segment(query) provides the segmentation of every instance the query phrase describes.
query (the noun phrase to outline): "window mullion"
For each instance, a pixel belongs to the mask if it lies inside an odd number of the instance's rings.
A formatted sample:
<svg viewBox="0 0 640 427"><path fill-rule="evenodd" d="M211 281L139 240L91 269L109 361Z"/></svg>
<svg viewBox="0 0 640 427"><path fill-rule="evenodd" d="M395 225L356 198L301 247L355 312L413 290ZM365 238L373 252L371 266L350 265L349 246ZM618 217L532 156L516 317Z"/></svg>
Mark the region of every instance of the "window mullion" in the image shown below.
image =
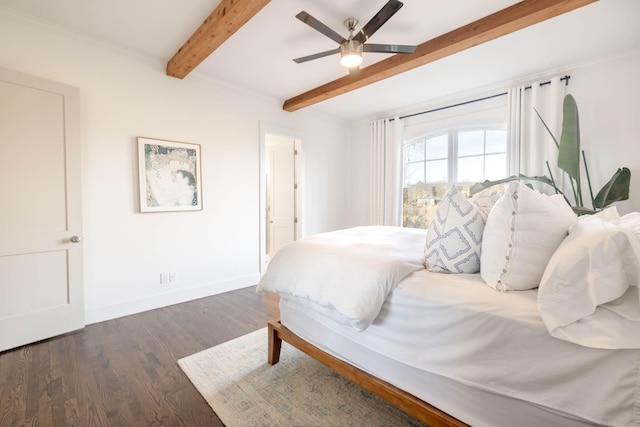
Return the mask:
<svg viewBox="0 0 640 427"><path fill-rule="evenodd" d="M423 142L424 146L423 155L423 159L422 178L422 182L426 184L427 168L427 138L424 138Z"/></svg>
<svg viewBox="0 0 640 427"><path fill-rule="evenodd" d="M487 130L486 127L483 131L483 176L487 176Z"/></svg>
<svg viewBox="0 0 640 427"><path fill-rule="evenodd" d="M457 131L451 129L448 133L449 137L448 152L448 187L457 182L458 171L457 168L457 156L458 150Z"/></svg>

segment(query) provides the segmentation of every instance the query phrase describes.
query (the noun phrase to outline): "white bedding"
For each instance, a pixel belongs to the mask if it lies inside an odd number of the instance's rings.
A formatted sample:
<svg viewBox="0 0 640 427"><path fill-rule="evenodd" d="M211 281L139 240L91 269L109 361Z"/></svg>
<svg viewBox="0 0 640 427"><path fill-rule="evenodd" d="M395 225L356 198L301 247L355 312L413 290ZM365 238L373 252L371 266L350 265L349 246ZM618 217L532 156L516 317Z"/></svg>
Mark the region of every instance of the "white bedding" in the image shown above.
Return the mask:
<svg viewBox="0 0 640 427"><path fill-rule="evenodd" d="M446 274L430 272L423 268L422 257L426 236L426 231L391 227L358 227L309 237L282 248L274 257L258 286L259 291L277 292L281 297L281 304L298 309L314 322L335 332L336 342L342 340L412 371L437 376L475 390L519 400L549 412L558 412L575 421L576 417L587 422L615 426L640 426L640 348L612 349L586 347L551 336L540 314L537 289L514 292L497 292L486 285L479 274ZM427 401L434 396L425 396L418 380L423 375L405 375L392 369L388 372L377 370L372 373ZM624 260L629 251L624 249L616 257L622 260L627 286L636 291L640 268ZM637 292L631 294L634 304L602 307L610 311L626 315L637 308ZM320 346L349 361L329 339ZM314 335L305 335L305 324L292 330L314 344ZM368 371L366 357L355 364ZM281 319L284 326L288 326L287 312L283 312ZM606 280L600 280L595 284L608 289ZM554 307L561 314L563 305L558 303ZM479 419L470 417L475 426Z"/></svg>
<svg viewBox="0 0 640 427"><path fill-rule="evenodd" d="M555 337L589 347L608 349L621 348L640 349L640 239L630 226L623 226L617 224L595 216L581 218L579 222L571 228L568 236L553 255L542 278L538 294L538 306L549 333Z"/></svg>
<svg viewBox="0 0 640 427"><path fill-rule="evenodd" d="M349 361L359 358L357 354L343 352L343 348L333 344L342 340L362 348L369 349L392 361L426 373L448 378L475 389L532 403L537 407L600 424L618 426L640 426L640 350L607 350L588 348L551 337L541 319L536 304L536 290L500 293L486 286L478 274L448 275L421 270L413 273L399 284L384 304L377 319L364 331L358 332L305 308L299 300L293 301L284 297L281 304L299 307L315 322L329 328L335 335L320 346ZM431 396L422 394L421 375L410 375L389 368L371 372L429 402ZM512 425L511 421L487 423L466 412L465 402L454 395L453 409L442 407L454 416L460 416L455 409L462 407L463 420L473 425ZM521 409L522 418L517 425L539 425L525 409ZM304 336L305 324L290 328L313 343L315 336ZM368 358L364 357L356 363L363 369L371 371L366 365ZM282 323L288 327L288 314L283 310ZM567 426L575 423L566 419Z"/></svg>
<svg viewBox="0 0 640 427"><path fill-rule="evenodd" d="M412 272L423 268L423 254L427 230L379 226L353 228L315 235L304 238L282 248L275 254L258 285L258 290L273 292L292 298L298 298L320 312L341 323L349 325L358 330L364 330L373 322L388 295L402 279Z"/></svg>

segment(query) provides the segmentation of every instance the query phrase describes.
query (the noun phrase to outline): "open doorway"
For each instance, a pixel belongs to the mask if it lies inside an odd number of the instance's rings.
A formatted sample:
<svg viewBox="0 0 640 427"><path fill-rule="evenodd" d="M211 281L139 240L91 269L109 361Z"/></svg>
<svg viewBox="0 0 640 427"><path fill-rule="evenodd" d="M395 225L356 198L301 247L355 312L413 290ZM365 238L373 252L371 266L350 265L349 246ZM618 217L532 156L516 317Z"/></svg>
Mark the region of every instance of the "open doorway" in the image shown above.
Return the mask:
<svg viewBox="0 0 640 427"><path fill-rule="evenodd" d="M302 218L301 205L302 193L300 164L301 152L301 138L298 133L292 130L265 124L261 124L260 153L260 164L261 168L260 181L261 200L260 205L260 271L263 273L270 259L281 247L294 241L301 237L301 228Z"/></svg>

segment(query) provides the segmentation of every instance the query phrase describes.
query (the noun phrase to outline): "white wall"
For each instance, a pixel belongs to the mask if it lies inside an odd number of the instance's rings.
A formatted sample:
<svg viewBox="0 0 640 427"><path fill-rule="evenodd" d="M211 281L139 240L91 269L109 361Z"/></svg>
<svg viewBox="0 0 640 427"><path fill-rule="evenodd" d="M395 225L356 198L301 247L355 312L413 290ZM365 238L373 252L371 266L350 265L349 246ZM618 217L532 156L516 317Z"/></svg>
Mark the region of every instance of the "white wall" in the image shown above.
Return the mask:
<svg viewBox="0 0 640 427"><path fill-rule="evenodd" d="M344 227L347 216L346 159L347 132L344 123L303 110L292 114L282 111L280 101L262 97L199 78L195 72L183 80L165 76L163 61L146 58L64 32L58 28L0 11L0 66L79 87L81 95L82 177L83 183L85 299L87 324L254 284L259 280L259 122L271 123L298 130L303 135L304 205L304 233L310 234ZM201 144L202 166L203 212L139 213L136 136L141 136ZM176 272L177 281L170 285L159 285L159 273Z"/></svg>
<svg viewBox="0 0 640 427"><path fill-rule="evenodd" d="M568 90L575 98L579 108L582 147L585 151L595 193L604 185L618 168L625 166L631 170L630 200L616 203L621 214L640 209L640 86L635 81L640 74L640 51L633 51L622 55L594 60L588 63L568 66L559 70L550 70L547 76L569 74L571 78ZM350 157L354 163L351 167L350 190L352 205L349 225L368 225L369 163L369 138L368 121L358 121L350 124ZM389 117L421 111L487 95L488 88L481 88L476 92L456 94L447 99L425 100L423 107L413 111L406 109L390 113ZM496 85L491 89L495 94L505 90L514 82L507 82L503 85ZM520 83L541 78L537 76L522 76Z"/></svg>

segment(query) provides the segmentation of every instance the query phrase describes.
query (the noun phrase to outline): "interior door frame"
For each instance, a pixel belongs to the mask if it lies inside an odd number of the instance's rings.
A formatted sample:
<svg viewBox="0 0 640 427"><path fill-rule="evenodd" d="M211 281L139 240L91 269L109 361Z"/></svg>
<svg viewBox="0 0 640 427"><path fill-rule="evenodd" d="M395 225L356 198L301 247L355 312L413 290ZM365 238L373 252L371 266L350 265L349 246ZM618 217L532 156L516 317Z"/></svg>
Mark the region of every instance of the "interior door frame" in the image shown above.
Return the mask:
<svg viewBox="0 0 640 427"><path fill-rule="evenodd" d="M297 188L295 199L295 216L297 220L295 227L295 239L299 239L302 235L304 185L303 180L304 175L303 170L302 133L297 130L282 126L264 122L260 122L259 127L259 223L260 238L259 249L259 271L262 276L266 269L266 208L267 204L266 195L266 143L267 135L271 135L294 140L294 149L297 153L295 157L294 165L295 181Z"/></svg>

